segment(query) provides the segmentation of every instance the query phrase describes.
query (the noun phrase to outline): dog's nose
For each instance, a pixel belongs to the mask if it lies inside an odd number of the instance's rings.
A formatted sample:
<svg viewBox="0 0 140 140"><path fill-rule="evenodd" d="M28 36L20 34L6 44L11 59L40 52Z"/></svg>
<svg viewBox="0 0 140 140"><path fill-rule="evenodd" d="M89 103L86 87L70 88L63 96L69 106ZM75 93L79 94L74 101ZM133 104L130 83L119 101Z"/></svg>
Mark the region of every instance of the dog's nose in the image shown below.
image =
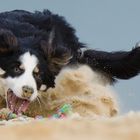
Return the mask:
<svg viewBox="0 0 140 140"><path fill-rule="evenodd" d="M22 89L23 92L22 97L27 98L25 99L29 99L32 95L34 93L34 89L32 87L25 85L27 86L23 86Z"/></svg>

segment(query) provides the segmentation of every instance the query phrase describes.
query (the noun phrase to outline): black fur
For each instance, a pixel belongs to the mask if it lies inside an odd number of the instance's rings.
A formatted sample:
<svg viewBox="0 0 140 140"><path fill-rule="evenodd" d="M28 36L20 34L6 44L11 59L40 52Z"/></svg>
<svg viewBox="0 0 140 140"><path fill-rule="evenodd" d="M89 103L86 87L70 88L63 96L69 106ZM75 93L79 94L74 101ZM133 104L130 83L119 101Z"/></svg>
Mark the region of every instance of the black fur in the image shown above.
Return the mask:
<svg viewBox="0 0 140 140"><path fill-rule="evenodd" d="M128 52L121 51L119 52L107 52L92 50L86 50L83 55L83 57L78 61L81 63L90 65L94 70L99 71L105 74L110 78L112 82L116 80L114 79L128 79L135 76L139 74L140 70L140 47L136 46L135 48Z"/></svg>
<svg viewBox="0 0 140 140"><path fill-rule="evenodd" d="M83 43L79 42L79 40L75 34L75 30L66 22L64 18L58 15L54 14L47 10L40 12L31 13L31 12L20 10L13 11L0 13L0 67L7 71L7 65L11 65L10 64L17 54L19 56L23 52L28 50L35 54L39 59L42 63L40 67L43 71L41 76L41 80L40 84L43 83L47 84L48 87L54 86L54 81L55 77L63 67L70 65L85 64L89 65L92 69L102 73L113 82L116 79L128 79L139 74L140 70L140 48L138 46L129 52L106 52L87 49L81 56L81 49L87 47ZM9 61L6 61L8 57Z"/></svg>

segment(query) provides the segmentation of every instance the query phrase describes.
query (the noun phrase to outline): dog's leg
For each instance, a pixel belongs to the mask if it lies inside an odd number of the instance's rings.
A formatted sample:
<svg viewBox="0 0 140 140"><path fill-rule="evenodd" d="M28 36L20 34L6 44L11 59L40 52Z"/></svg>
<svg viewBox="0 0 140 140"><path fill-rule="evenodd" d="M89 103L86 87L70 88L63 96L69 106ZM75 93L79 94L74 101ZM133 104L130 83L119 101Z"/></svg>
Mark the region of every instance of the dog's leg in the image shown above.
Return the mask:
<svg viewBox="0 0 140 140"><path fill-rule="evenodd" d="M104 73L113 81L118 78L119 79L128 79L135 76L139 74L140 70L140 46L136 45L136 47L132 49L133 50L127 52L123 51L117 52L107 52L92 50L85 50L83 53L83 54L79 60L79 62L83 64L87 64L93 69Z"/></svg>

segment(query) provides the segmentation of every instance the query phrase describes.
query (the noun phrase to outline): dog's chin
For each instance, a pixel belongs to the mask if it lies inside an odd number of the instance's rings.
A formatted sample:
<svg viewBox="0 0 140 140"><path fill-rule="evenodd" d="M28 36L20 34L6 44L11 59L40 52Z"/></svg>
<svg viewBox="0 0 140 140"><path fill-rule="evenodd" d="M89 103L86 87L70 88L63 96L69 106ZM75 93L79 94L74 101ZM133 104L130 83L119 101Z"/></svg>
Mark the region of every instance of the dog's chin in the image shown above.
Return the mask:
<svg viewBox="0 0 140 140"><path fill-rule="evenodd" d="M30 101L25 99L20 98L15 95L11 89L8 89L7 94L7 106L12 112L17 114L18 115L23 113L27 110L30 103Z"/></svg>

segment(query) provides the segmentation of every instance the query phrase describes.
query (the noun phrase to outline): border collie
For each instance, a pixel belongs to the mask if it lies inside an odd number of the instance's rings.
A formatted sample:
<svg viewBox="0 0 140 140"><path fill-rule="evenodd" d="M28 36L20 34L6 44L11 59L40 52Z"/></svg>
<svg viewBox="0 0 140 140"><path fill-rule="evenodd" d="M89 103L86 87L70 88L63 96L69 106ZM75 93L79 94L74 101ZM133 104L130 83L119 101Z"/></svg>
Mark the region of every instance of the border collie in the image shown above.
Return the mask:
<svg viewBox="0 0 140 140"><path fill-rule="evenodd" d="M98 72L105 76L112 83L118 79L128 79L132 77L137 75L140 71L140 48L138 44L135 48L128 52L121 51L119 52L106 52L88 49L85 44L81 43L75 34L75 30L66 22L64 18L45 9L43 12L36 11L38 12L32 13L27 11L19 10L15 10L13 11L0 13L0 59L1 77L6 84L7 89L6 92L6 96L8 107L14 112L18 114L24 112L27 108L30 102L36 99L39 90L44 91L50 87L54 87L54 81L55 77L60 71L64 67L73 65L86 64L90 66L93 70Z"/></svg>

